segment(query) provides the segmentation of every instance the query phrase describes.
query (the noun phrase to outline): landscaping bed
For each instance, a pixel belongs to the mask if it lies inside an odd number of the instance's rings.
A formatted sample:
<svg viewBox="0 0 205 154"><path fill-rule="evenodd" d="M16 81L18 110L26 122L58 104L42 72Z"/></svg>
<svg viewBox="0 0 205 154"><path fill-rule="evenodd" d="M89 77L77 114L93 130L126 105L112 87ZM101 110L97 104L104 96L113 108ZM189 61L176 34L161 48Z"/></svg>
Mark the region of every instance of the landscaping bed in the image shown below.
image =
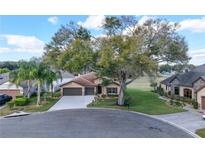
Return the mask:
<svg viewBox="0 0 205 154"><path fill-rule="evenodd" d="M46 111L50 108L58 101L60 96L60 92L56 92L52 98L50 93L47 94L46 98L41 98L42 101L40 105L38 107L36 104L37 100L37 96L32 96L28 101L26 98L21 98L17 98L17 100L15 103L14 102L9 102L8 101L7 106L2 109L0 109L0 116L3 116L11 114L18 111L31 112L41 112ZM14 104L17 103L17 105L10 105L12 106L8 105L11 104L14 103ZM25 103L24 100L24 99L25 99Z"/></svg>
<svg viewBox="0 0 205 154"><path fill-rule="evenodd" d="M166 103L166 101L159 99L158 95L155 93L149 91L145 91L134 89L127 89L127 93L129 96L129 105L124 106L120 106L116 105L117 99L118 98L107 98L99 99L96 101L88 105L88 107L92 107L107 108L121 109L133 111L140 112L152 115L168 114L173 113L181 112L186 111L181 107L173 106Z"/></svg>

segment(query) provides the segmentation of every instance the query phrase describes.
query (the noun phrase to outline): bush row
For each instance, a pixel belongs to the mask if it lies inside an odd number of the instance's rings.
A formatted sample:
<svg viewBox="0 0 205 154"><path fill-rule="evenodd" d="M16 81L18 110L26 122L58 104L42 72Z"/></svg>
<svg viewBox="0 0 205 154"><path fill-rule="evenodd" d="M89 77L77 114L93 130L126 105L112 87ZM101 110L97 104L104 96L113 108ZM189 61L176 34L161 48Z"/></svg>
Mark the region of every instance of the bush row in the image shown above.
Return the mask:
<svg viewBox="0 0 205 154"><path fill-rule="evenodd" d="M10 101L8 104L10 108L11 108L15 106L24 106L30 103L30 100L27 98L21 96L20 98L20 96L18 97L14 100Z"/></svg>

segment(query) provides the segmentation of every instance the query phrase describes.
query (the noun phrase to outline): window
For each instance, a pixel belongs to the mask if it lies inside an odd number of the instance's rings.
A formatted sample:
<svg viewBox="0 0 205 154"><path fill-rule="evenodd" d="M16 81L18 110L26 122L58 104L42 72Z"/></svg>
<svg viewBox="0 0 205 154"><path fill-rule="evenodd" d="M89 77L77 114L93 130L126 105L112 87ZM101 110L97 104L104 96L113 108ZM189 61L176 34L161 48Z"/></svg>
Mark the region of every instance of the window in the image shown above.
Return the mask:
<svg viewBox="0 0 205 154"><path fill-rule="evenodd" d="M179 87L174 87L174 93L175 95L179 95Z"/></svg>
<svg viewBox="0 0 205 154"><path fill-rule="evenodd" d="M110 95L116 95L117 93L117 88L112 88L114 87L110 88L107 88L107 94Z"/></svg>
<svg viewBox="0 0 205 154"><path fill-rule="evenodd" d="M188 89L184 89L184 97L190 98L191 100L192 96L192 90Z"/></svg>

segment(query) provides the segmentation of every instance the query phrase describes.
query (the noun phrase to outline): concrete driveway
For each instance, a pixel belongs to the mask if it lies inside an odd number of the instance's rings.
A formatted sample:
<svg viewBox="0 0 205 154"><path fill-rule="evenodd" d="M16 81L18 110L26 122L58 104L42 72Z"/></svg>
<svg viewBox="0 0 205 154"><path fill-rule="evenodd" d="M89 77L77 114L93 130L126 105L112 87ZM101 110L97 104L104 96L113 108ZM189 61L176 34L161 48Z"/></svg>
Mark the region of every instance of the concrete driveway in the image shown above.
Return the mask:
<svg viewBox="0 0 205 154"><path fill-rule="evenodd" d="M60 138L64 137L71 138L89 138L101 137L104 138L119 138L117 137L124 138L189 138L193 136L182 130L167 123L151 117L140 114L127 111L120 110L100 109L70 109L68 110L62 110L50 112L40 113L26 116L7 118L0 118L0 137L16 137L20 138L27 137L53 138L55 137Z"/></svg>
<svg viewBox="0 0 205 154"><path fill-rule="evenodd" d="M163 115L154 116L156 117L163 120L170 122L186 129L192 132L193 134L198 129L205 128L205 120L203 120L202 115L203 114L196 110L195 110L188 106L187 108L184 108L189 111L178 113Z"/></svg>
<svg viewBox="0 0 205 154"><path fill-rule="evenodd" d="M63 96L54 106L49 109L49 111L61 110L70 109L85 108L86 108L87 104L91 103L94 99L94 96Z"/></svg>

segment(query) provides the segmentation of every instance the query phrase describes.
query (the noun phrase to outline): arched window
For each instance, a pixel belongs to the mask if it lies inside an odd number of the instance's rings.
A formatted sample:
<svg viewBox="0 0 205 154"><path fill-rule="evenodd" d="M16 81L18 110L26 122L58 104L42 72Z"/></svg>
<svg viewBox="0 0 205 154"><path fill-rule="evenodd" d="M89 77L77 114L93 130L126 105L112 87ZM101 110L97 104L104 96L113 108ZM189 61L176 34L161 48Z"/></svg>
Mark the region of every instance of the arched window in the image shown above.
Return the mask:
<svg viewBox="0 0 205 154"><path fill-rule="evenodd" d="M192 90L190 89L185 88L184 91L184 97L192 99Z"/></svg>

